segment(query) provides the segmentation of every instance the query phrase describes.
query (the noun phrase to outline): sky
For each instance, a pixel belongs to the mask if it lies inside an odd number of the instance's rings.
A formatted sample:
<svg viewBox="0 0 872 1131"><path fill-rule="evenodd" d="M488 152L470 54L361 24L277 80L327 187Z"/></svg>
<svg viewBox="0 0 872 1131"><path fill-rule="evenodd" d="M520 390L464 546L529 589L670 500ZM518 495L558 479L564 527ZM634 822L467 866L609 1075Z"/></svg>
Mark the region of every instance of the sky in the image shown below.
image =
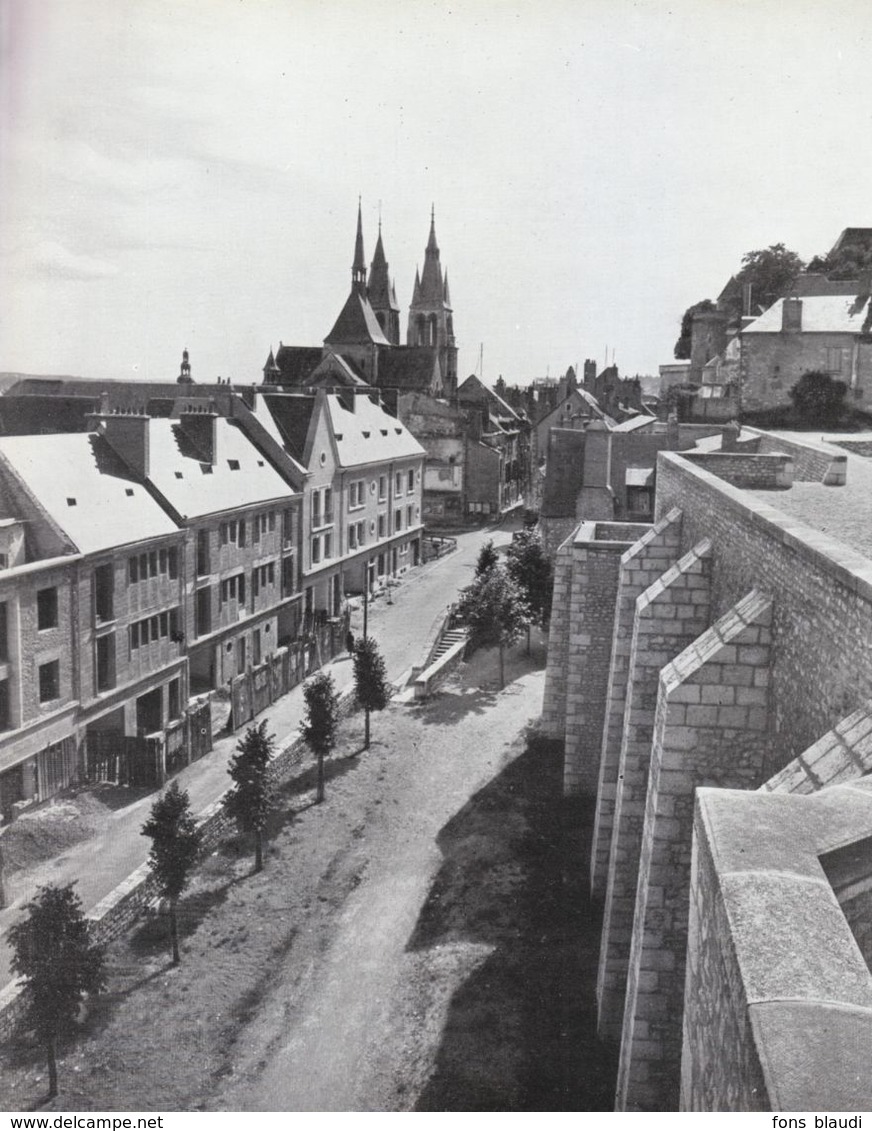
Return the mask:
<svg viewBox="0 0 872 1131"><path fill-rule="evenodd" d="M423 263L431 206L450 284L460 372L519 384L612 355L623 374L652 373L671 358L682 312L692 303L717 294L749 250L782 242L805 258L827 251L845 226L872 226L872 105L868 96L872 6L865 0L828 5L816 0L457 0L0 0L0 371L172 381L187 346L195 380L258 381L271 345L321 345L348 295L359 197L368 262L374 249L379 220L405 327L416 267Z"/></svg>

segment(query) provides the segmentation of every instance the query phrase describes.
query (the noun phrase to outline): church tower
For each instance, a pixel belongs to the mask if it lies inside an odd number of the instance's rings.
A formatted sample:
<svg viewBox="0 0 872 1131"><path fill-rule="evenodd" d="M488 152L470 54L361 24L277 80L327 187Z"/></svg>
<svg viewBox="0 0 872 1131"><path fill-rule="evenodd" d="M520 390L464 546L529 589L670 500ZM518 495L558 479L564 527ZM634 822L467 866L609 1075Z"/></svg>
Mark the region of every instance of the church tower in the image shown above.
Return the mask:
<svg viewBox="0 0 872 1131"><path fill-rule="evenodd" d="M382 240L381 221L379 221L378 239L370 269L367 293L372 308L386 338L393 345L399 345L400 337L400 310L396 297L394 285L390 278Z"/></svg>
<svg viewBox="0 0 872 1131"><path fill-rule="evenodd" d="M431 223L423 270L420 276L416 270L414 292L410 307L407 334L407 345L436 347L439 351L440 364L448 396L453 395L457 388L457 350L454 337L453 320L447 273L443 275L440 260L440 255L435 232L435 210L431 208Z"/></svg>

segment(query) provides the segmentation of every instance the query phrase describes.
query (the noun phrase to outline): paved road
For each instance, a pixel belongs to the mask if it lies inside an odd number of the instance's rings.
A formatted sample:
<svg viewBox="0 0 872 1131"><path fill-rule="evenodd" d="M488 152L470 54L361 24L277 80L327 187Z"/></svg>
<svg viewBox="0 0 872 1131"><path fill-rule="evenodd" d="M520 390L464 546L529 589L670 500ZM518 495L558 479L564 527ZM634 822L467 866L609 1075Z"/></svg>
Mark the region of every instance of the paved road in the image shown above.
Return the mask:
<svg viewBox="0 0 872 1131"><path fill-rule="evenodd" d="M390 680L396 680L422 658L422 649L435 624L463 586L469 583L480 547L489 538L498 546L511 541L510 528L490 527L460 535L456 552L410 572L392 591L392 605L383 597L369 604L369 633L379 641ZM115 812L101 835L79 844L44 865L6 878L7 908L0 913L0 987L8 981L9 952L5 944L5 932L40 883L77 881L77 891L86 909L92 907L147 858L148 843L139 832L153 801L150 794ZM238 740L233 736L219 740L211 754L183 770L175 779L189 792L194 811L200 811L219 798L228 786L227 765ZM282 745L296 738L304 707L302 687L296 688L264 713ZM326 665L340 691L352 683L352 666L347 657L341 657ZM356 634L362 630L362 612L356 610L352 622Z"/></svg>

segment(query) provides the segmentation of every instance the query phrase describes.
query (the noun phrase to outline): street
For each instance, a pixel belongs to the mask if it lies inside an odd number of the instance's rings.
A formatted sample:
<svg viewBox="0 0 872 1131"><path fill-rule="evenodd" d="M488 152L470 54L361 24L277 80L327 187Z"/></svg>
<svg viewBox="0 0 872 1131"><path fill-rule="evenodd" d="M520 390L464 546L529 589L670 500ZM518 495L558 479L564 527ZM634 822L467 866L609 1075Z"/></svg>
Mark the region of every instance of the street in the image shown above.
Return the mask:
<svg viewBox="0 0 872 1131"><path fill-rule="evenodd" d="M76 889L87 911L147 859L148 841L139 833L155 796L148 794L113 812L101 834L78 844L38 866L4 877L8 906L0 912L0 986L8 982L9 953L5 943L5 930L20 916L20 909L42 884L76 882ZM459 535L457 551L410 572L391 592L391 605L384 596L369 604L369 634L376 638L385 658L389 679L396 680L422 659L423 646L433 626L463 586L469 583L481 544L492 539L497 546L510 542L510 528L486 528ZM217 740L213 752L184 769L175 779L189 793L194 811L199 812L218 799L228 786L226 767L238 741L239 733ZM264 712L281 747L296 738L305 707L301 684ZM340 692L352 684L352 664L344 654L325 666ZM362 610L357 610L351 622L356 635L362 631Z"/></svg>

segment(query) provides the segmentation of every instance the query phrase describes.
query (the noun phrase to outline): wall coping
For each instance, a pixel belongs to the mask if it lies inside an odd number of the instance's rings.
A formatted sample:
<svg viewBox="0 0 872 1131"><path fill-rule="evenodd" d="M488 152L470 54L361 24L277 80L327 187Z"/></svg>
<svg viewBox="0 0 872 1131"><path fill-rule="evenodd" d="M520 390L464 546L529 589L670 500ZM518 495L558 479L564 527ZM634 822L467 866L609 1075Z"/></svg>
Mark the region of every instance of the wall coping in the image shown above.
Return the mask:
<svg viewBox="0 0 872 1131"><path fill-rule="evenodd" d="M752 496L744 489L734 487L676 452L659 452L658 461L674 464L679 471L698 479L710 489L718 492L732 509L743 512L767 536L814 562L823 572L831 574L844 586L872 604L872 562L858 551L835 538L824 534L803 522Z"/></svg>

